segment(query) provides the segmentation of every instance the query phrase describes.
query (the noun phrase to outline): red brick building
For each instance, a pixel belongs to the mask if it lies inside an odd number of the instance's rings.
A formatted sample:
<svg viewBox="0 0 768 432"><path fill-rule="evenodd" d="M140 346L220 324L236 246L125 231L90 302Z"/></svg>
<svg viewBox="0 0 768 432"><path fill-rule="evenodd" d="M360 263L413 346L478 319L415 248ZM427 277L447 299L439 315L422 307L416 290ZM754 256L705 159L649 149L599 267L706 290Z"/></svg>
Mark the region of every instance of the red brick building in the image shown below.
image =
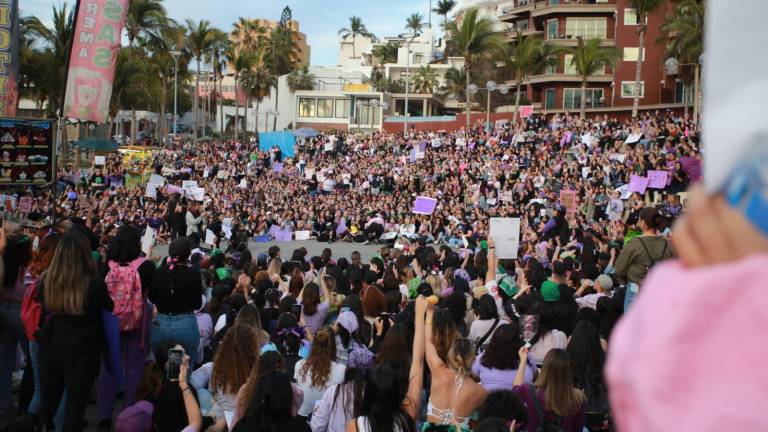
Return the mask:
<svg viewBox="0 0 768 432"><path fill-rule="evenodd" d="M579 36L585 39L598 38L602 40L602 45L618 48L619 59L614 68L607 68L588 78L586 104L588 113L612 112L621 115L632 109L636 64L638 51L637 16L627 0L515 0L499 16L500 20L510 25L509 39L513 40L516 30L520 30L524 36L537 36L552 44L562 47L575 47ZM641 89L640 110L648 110L662 108L681 108L684 101L692 103L692 85L686 85L675 75L665 75L664 64L666 59L664 43L657 43L665 16L671 12L674 2L670 0L648 19L648 27L645 37L644 60L641 78ZM543 73L529 77L524 83L526 88L525 97L537 110L549 113L578 110L581 102L581 79L570 63L570 54L560 54L557 65L548 68ZM515 84L513 77L508 84Z"/></svg>

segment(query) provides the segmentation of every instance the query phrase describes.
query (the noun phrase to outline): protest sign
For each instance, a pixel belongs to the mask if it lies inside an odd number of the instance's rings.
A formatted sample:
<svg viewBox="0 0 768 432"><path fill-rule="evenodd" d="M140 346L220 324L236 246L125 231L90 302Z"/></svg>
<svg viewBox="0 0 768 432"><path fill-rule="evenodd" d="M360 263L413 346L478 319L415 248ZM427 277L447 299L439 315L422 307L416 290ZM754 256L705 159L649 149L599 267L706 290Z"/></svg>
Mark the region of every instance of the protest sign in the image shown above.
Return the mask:
<svg viewBox="0 0 768 432"><path fill-rule="evenodd" d="M620 193L620 199L624 200L628 199L631 195L632 193L629 188L629 185L624 185L620 187L615 189L616 191Z"/></svg>
<svg viewBox="0 0 768 432"><path fill-rule="evenodd" d="M661 170L650 170L647 172L648 184L648 188L657 189L663 189L666 187L668 180L668 172Z"/></svg>
<svg viewBox="0 0 768 432"><path fill-rule="evenodd" d="M182 181L182 189L187 190L189 190L198 186L197 182L193 180L186 180Z"/></svg>
<svg viewBox="0 0 768 432"><path fill-rule="evenodd" d="M283 164L278 162L276 162L272 164L272 168L275 173L282 173L284 168Z"/></svg>
<svg viewBox="0 0 768 432"><path fill-rule="evenodd" d="M513 198L512 191L505 191L501 192L499 197L500 201L505 202L512 202Z"/></svg>
<svg viewBox="0 0 768 432"><path fill-rule="evenodd" d="M494 241L496 249L496 257L500 259L513 259L517 258L519 245L520 233L520 218L490 218L490 237Z"/></svg>
<svg viewBox="0 0 768 432"><path fill-rule="evenodd" d="M146 184L145 196L151 198L157 198L157 188L163 186L156 183L150 183L152 182Z"/></svg>
<svg viewBox="0 0 768 432"><path fill-rule="evenodd" d="M166 186L166 192L170 194L181 193L182 191L182 189L180 187L173 185L170 184Z"/></svg>
<svg viewBox="0 0 768 432"><path fill-rule="evenodd" d="M196 187L195 188L187 190L188 197L196 201L204 201L205 192L205 188Z"/></svg>
<svg viewBox="0 0 768 432"><path fill-rule="evenodd" d="M32 209L33 201L32 197L26 196L24 196L19 198L18 205L18 211L21 213L30 213Z"/></svg>
<svg viewBox="0 0 768 432"><path fill-rule="evenodd" d="M633 144L639 142L642 137L642 133L632 133L626 138L625 143L626 144Z"/></svg>
<svg viewBox="0 0 768 432"><path fill-rule="evenodd" d="M437 204L437 200L433 198L428 197L418 196L415 201L413 206L412 213L419 214L427 215L431 215L434 211Z"/></svg>
<svg viewBox="0 0 768 432"><path fill-rule="evenodd" d="M590 167L582 167L581 169L581 173L583 178L586 179L589 177L590 171Z"/></svg>
<svg viewBox="0 0 768 432"><path fill-rule="evenodd" d="M106 163L105 156L95 156L94 161L94 165L101 166L105 165Z"/></svg>
<svg viewBox="0 0 768 432"><path fill-rule="evenodd" d="M295 240L309 240L311 232L306 230L301 230L303 231L295 231L294 236L295 234Z"/></svg>
<svg viewBox="0 0 768 432"><path fill-rule="evenodd" d="M526 106L521 106L520 109L520 116L521 118L526 119L530 117L533 113L534 108L531 104Z"/></svg>
<svg viewBox="0 0 768 432"><path fill-rule="evenodd" d="M216 237L214 233L214 232L209 229L206 229L205 234L205 238L204 242L209 245L214 245L215 243Z"/></svg>
<svg viewBox="0 0 768 432"><path fill-rule="evenodd" d="M645 194L645 192L648 186L649 178L636 175L632 175L630 179L629 188L630 192L637 192L641 194Z"/></svg>
<svg viewBox="0 0 768 432"><path fill-rule="evenodd" d="M576 197L577 193L573 190L564 190L566 189L560 191L560 201L563 206L567 212L575 212L577 206L576 201Z"/></svg>
<svg viewBox="0 0 768 432"><path fill-rule="evenodd" d="M166 181L165 177L162 176L157 174L151 174L150 178L149 179L149 183L154 183L159 185L163 185L167 182Z"/></svg>

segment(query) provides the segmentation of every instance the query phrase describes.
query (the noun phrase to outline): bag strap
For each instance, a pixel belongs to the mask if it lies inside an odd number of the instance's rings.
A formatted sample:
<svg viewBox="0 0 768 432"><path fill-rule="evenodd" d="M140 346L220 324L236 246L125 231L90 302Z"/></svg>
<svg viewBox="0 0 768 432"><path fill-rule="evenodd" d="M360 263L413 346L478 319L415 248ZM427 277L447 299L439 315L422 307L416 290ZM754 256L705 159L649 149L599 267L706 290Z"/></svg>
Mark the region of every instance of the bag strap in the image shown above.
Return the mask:
<svg viewBox="0 0 768 432"><path fill-rule="evenodd" d="M536 393L534 385L530 384L527 387L529 393L532 399L535 410L540 423L546 423L545 419L545 415L539 399Z"/></svg>
<svg viewBox="0 0 768 432"><path fill-rule="evenodd" d="M486 332L484 336L477 341L475 348L475 350L476 354L479 350L494 331L500 321L500 318L496 318L493 323L490 329Z"/></svg>
<svg viewBox="0 0 768 432"><path fill-rule="evenodd" d="M647 246L641 237L637 237L638 240L642 246L652 265L654 264L654 260L650 253L648 248L647 247ZM665 248L666 250L666 246L665 244Z"/></svg>

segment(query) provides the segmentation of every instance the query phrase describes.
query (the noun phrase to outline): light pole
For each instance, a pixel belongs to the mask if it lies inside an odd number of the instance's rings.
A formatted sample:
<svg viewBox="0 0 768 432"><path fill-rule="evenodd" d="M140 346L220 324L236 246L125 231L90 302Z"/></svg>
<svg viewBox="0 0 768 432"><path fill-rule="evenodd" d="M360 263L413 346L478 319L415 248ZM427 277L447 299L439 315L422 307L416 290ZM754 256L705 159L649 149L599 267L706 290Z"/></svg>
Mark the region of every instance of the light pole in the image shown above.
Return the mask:
<svg viewBox="0 0 768 432"><path fill-rule="evenodd" d="M269 123L268 118L270 114L274 116L276 118L279 114L279 112L270 108L266 110L266 124L265 131L268 131L268 127ZM273 131L275 131L275 127L273 127Z"/></svg>
<svg viewBox="0 0 768 432"><path fill-rule="evenodd" d="M177 133L177 102L178 64L178 58L182 53L179 51L171 51L170 53L174 59L174 99L173 122L173 131L174 137Z"/></svg>
<svg viewBox="0 0 768 432"><path fill-rule="evenodd" d="M403 132L404 138L407 134L408 122L409 94L410 72L410 46L415 38L421 35L421 33L418 32L410 34L402 34L398 36L407 39L406 44L406 50L407 54L406 59L406 69L405 92L405 104L404 115Z"/></svg>
<svg viewBox="0 0 768 432"><path fill-rule="evenodd" d="M487 92L486 129L487 133L491 133L490 118L490 112L491 92L498 90L502 94L507 94L509 91L509 86L505 84L499 85L490 79L486 84L486 88L480 88L475 84L471 84L468 88L470 94L476 94L480 90L486 90Z"/></svg>

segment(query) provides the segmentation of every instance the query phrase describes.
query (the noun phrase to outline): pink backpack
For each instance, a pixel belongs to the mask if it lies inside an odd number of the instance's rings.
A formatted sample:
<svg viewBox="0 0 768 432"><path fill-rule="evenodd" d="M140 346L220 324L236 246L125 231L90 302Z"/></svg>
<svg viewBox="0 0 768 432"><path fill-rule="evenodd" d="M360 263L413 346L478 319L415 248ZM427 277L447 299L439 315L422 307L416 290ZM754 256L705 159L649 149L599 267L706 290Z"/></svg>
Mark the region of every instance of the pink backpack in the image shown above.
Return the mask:
<svg viewBox="0 0 768 432"><path fill-rule="evenodd" d="M118 262L110 261L108 264L110 269L105 279L108 291L114 303L113 314L119 319L120 327L120 331L128 331L137 329L141 327L145 305L142 293L142 287L138 269L145 260L141 257L134 260L127 266L121 266Z"/></svg>

